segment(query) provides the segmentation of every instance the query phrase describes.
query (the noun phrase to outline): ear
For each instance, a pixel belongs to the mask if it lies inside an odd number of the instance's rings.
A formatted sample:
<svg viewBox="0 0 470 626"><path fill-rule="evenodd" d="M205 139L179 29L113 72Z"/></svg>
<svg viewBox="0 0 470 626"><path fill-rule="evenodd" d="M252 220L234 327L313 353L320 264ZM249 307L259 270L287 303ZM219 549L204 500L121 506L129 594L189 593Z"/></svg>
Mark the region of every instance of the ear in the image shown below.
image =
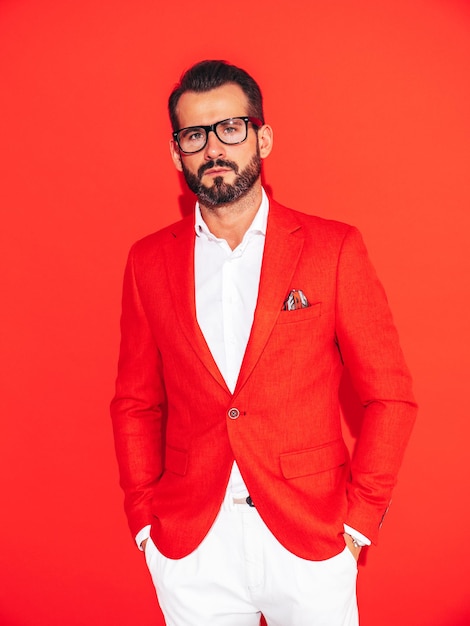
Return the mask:
<svg viewBox="0 0 470 626"><path fill-rule="evenodd" d="M172 138L169 143L171 157L175 166L177 170L181 172L183 170L181 160L181 156L178 145Z"/></svg>
<svg viewBox="0 0 470 626"><path fill-rule="evenodd" d="M272 149L273 143L273 131L270 125L264 124L258 131L258 143L260 151L260 155L262 159L266 158L270 153Z"/></svg>

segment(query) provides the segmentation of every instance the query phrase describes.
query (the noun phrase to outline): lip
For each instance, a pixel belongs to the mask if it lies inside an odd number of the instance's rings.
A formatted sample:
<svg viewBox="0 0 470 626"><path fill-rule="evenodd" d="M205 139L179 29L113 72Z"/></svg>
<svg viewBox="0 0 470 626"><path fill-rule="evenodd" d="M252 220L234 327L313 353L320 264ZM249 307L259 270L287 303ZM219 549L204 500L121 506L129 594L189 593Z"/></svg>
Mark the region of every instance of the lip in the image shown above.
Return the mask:
<svg viewBox="0 0 470 626"><path fill-rule="evenodd" d="M219 167L215 167L205 171L204 175L214 176L223 174L234 171L232 169L232 168Z"/></svg>

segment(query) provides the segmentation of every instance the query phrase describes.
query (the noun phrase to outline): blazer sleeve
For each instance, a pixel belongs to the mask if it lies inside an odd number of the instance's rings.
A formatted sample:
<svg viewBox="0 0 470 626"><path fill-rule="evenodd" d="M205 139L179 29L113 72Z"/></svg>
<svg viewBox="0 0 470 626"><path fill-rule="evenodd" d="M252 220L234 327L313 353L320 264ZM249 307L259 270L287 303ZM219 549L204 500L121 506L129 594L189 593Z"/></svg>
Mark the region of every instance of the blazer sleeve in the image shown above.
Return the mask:
<svg viewBox="0 0 470 626"><path fill-rule="evenodd" d="M337 340L342 357L364 409L361 431L356 444L351 463L351 477L348 487L348 514L345 523L368 537L374 544L377 540L378 532L390 503L398 472L416 415L417 407L413 396L411 378L401 350L397 333L384 291L371 264L360 234L355 228L351 227L344 238L337 268L336 323Z"/></svg>
<svg viewBox="0 0 470 626"><path fill-rule="evenodd" d="M125 495L125 509L133 536L152 521L151 506L154 488L162 473L163 460L162 447L166 408L166 400L162 374L161 358L150 328L149 323L142 301L135 269L135 246L130 252L124 277L121 324L121 342L115 395L111 403L111 415L113 426L115 446L120 476L120 483Z"/></svg>

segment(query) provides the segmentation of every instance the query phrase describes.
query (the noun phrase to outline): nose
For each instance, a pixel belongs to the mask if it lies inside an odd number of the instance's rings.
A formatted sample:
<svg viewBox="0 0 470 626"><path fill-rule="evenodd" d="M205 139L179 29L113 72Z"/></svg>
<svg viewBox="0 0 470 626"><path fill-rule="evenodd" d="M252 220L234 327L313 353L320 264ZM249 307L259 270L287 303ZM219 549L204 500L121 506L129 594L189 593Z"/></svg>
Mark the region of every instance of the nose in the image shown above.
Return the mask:
<svg viewBox="0 0 470 626"><path fill-rule="evenodd" d="M218 138L214 130L210 130L208 133L206 145L204 149L204 155L206 160L212 160L216 159L225 155L225 149L224 145Z"/></svg>

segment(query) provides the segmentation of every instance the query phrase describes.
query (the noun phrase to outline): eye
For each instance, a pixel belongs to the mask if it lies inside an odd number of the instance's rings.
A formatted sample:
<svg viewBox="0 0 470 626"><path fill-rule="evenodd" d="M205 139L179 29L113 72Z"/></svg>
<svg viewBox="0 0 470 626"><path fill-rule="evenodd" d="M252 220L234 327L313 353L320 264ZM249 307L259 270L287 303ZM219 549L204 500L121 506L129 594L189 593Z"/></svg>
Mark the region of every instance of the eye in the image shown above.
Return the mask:
<svg viewBox="0 0 470 626"><path fill-rule="evenodd" d="M203 128L190 128L186 129L180 133L179 140L185 142L198 143L205 139L205 132Z"/></svg>
<svg viewBox="0 0 470 626"><path fill-rule="evenodd" d="M236 126L232 125L228 125L223 127L223 133L226 134L233 134L233 133L238 131L238 129Z"/></svg>
<svg viewBox="0 0 470 626"><path fill-rule="evenodd" d="M218 132L222 134L224 138L238 138L245 133L245 124L243 120L237 119L232 118L224 121L218 125Z"/></svg>

